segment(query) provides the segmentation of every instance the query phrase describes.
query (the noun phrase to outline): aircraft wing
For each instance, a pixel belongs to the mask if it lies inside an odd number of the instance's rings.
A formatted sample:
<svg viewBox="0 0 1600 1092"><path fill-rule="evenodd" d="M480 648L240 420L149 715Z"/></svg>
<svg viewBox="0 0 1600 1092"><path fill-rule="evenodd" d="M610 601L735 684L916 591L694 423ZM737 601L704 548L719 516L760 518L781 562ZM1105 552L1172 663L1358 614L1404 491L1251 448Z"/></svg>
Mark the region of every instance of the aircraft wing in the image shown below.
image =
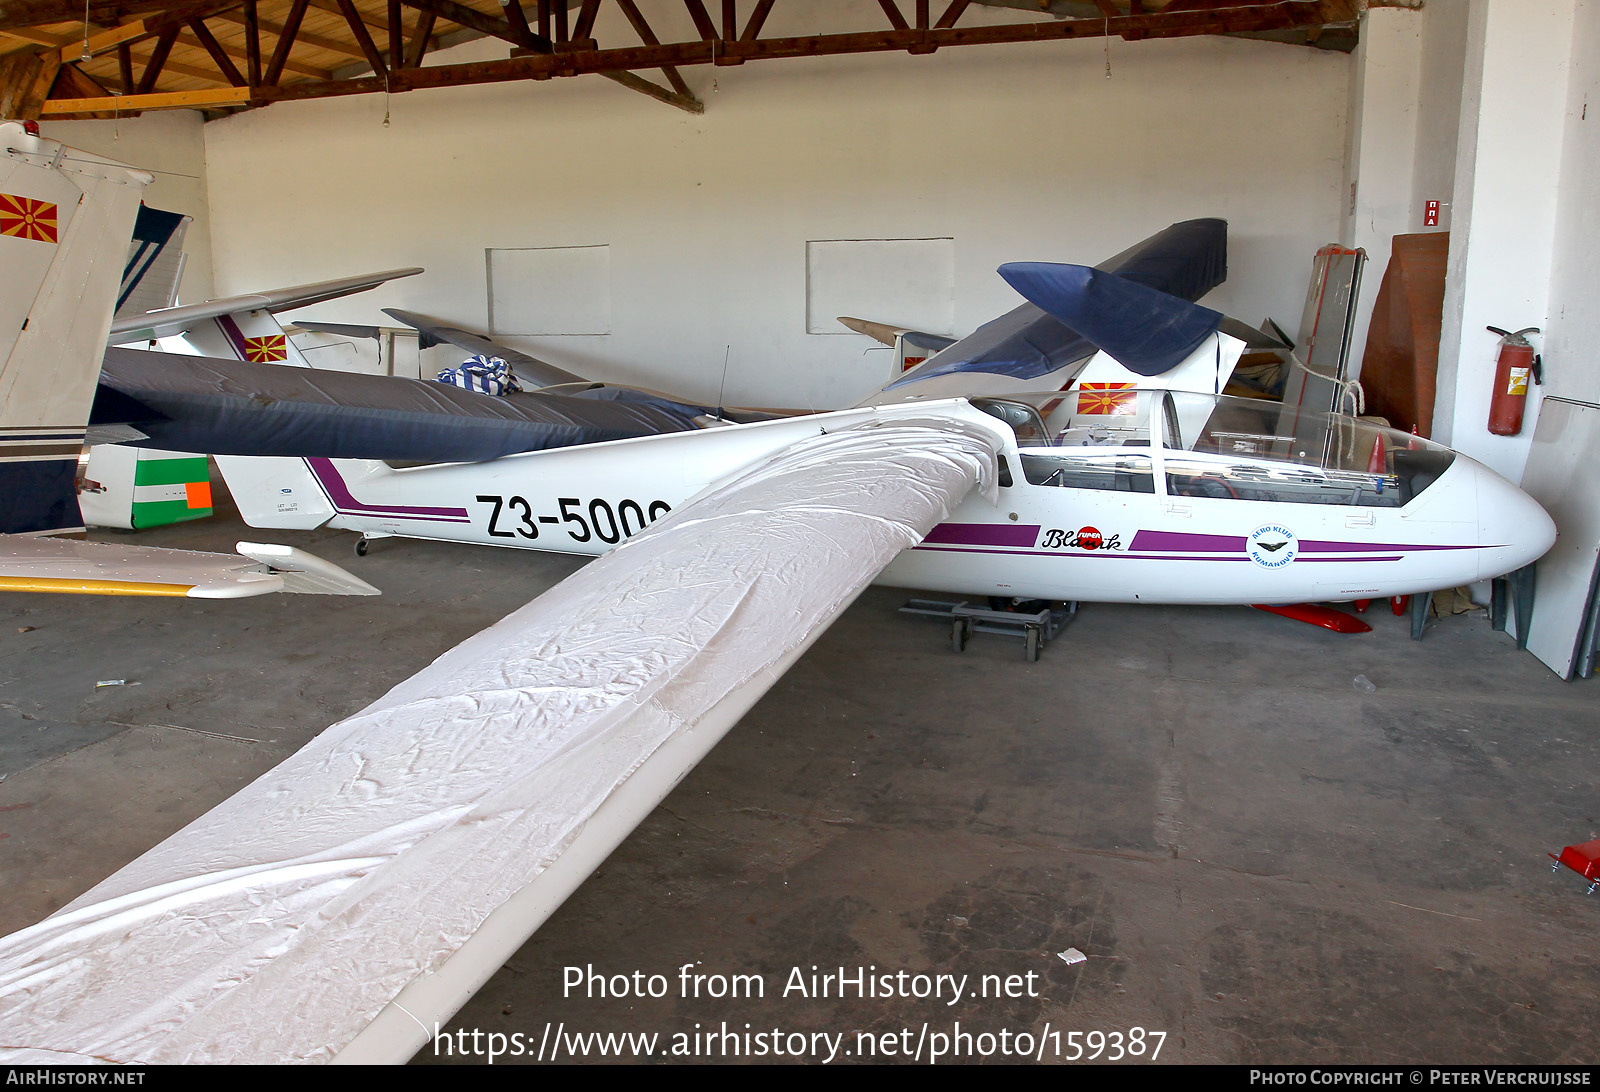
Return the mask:
<svg viewBox="0 0 1600 1092"><path fill-rule="evenodd" d="M404 310L385 308L384 313L417 330L434 341L451 344L477 355L504 359L518 377L536 386L549 386L561 384L586 382L585 378L532 356L496 343L480 335L440 323L435 320Z"/></svg>
<svg viewBox="0 0 1600 1092"><path fill-rule="evenodd" d="M327 301L373 288L389 280L415 275L425 271L419 267L410 267L230 297L117 318L111 323L109 343L114 345L153 340L181 333L202 322L237 313L263 310L276 312Z"/></svg>
<svg viewBox="0 0 1600 1092"><path fill-rule="evenodd" d="M1087 361L1102 347L1083 331L1073 328L1032 299L940 351L865 400L864 404L882 401L884 393L905 394L911 385L950 375L986 373L1018 380L1036 380ZM1096 272L1112 276L1093 279L1102 286L1124 282L1170 298L1173 303L1196 301L1226 278L1227 256L1227 223L1219 219L1199 219L1176 223L1096 267ZM1193 317L1185 310L1183 321Z"/></svg>
<svg viewBox="0 0 1600 1092"><path fill-rule="evenodd" d="M695 429L695 417L707 410L614 387L572 396L537 392L496 397L434 382L113 347L106 350L91 423L131 424L148 438L137 443L162 449L237 455L383 459L422 462L482 461L520 452Z"/></svg>
<svg viewBox="0 0 1600 1092"><path fill-rule="evenodd" d="M377 595L380 591L334 564L293 547L239 542L234 555L17 535L0 535L0 591L19 591L190 597L211 599L242 598L282 591L321 594Z"/></svg>
<svg viewBox="0 0 1600 1092"><path fill-rule="evenodd" d="M915 544L980 482L992 489L1001 427L962 401L887 408L868 426L810 437L773 458L742 469L341 723L247 788L39 924L0 941L0 1060L158 1062L401 1061L410 1056L582 881L897 553Z"/></svg>

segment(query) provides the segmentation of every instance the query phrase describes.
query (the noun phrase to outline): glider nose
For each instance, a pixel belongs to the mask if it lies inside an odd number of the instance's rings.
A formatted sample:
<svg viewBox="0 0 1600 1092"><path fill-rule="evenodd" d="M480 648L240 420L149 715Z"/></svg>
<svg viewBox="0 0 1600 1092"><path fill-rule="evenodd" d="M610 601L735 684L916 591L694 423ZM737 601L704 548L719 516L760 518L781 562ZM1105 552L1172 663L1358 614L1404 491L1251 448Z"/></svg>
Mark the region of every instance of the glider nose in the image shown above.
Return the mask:
<svg viewBox="0 0 1600 1092"><path fill-rule="evenodd" d="M1520 489L1481 464L1477 468L1477 494L1479 522L1480 564L1479 579L1498 577L1536 561L1551 548L1557 537L1557 526L1540 504Z"/></svg>

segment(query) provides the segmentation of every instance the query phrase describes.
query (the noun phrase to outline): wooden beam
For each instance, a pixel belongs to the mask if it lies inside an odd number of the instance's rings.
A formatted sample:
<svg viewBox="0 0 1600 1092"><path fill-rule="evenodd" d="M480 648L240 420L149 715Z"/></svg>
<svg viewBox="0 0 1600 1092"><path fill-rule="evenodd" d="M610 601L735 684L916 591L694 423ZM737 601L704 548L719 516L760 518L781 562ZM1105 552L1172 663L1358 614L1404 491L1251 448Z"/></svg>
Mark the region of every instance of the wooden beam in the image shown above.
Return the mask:
<svg viewBox="0 0 1600 1092"><path fill-rule="evenodd" d="M431 11L438 17L462 26L517 45L522 44L506 20L483 13L452 0L402 0L405 5L423 11Z"/></svg>
<svg viewBox="0 0 1600 1092"><path fill-rule="evenodd" d="M936 29L947 29L953 27L968 7L970 0L952 0L935 25Z"/></svg>
<svg viewBox="0 0 1600 1092"><path fill-rule="evenodd" d="M727 55L747 60L821 56L906 50L924 43L939 48L967 45L1067 40L1144 30L1186 33L1216 33L1277 27L1285 16L1302 26L1317 24L1330 0L1282 0L1274 5L1244 4L1202 13L1155 14L1104 19L1058 20L921 30L907 29L714 43L706 40L660 44L640 17L636 25L647 42L641 46L516 56L502 60L412 69L393 77L389 90L397 92L424 87L468 85L571 74L622 71L719 62ZM361 78L320 84L300 84L263 90L258 99L266 101L371 93L384 90L383 80ZM617 0L627 14L633 0Z"/></svg>
<svg viewBox="0 0 1600 1092"><path fill-rule="evenodd" d="M358 12L351 0L337 0L338 6L345 18L357 43L365 56L367 62L376 75L383 75L388 71L382 57Z"/></svg>
<svg viewBox="0 0 1600 1092"><path fill-rule="evenodd" d="M317 67L296 61L291 58L285 65L285 71L297 73L321 80L332 79L332 70ZM249 51L238 47L222 44L221 48L233 60L246 62L245 72L248 73ZM193 48L204 48L201 42L192 34L180 33L178 44ZM169 61L167 67L173 71L193 74L202 70L181 67ZM260 58L258 49L257 54L257 65L259 70ZM246 85L250 85L246 75Z"/></svg>
<svg viewBox="0 0 1600 1092"><path fill-rule="evenodd" d="M366 59L361 50L353 44L297 30L294 37L307 45L337 53L356 59ZM285 32L286 25L277 24L265 19L261 19L258 14L257 21L259 30L281 38ZM233 22L242 24L246 21L242 12L232 11L219 13L221 17ZM285 65L289 69L293 70L293 65Z"/></svg>
<svg viewBox="0 0 1600 1092"><path fill-rule="evenodd" d="M430 11L421 11L407 49L406 67L414 68L419 67L427 51L436 16Z"/></svg>
<svg viewBox="0 0 1600 1092"><path fill-rule="evenodd" d="M56 78L62 63L58 53L49 49L30 53L11 54L0 60L0 117L30 120L39 118L50 89Z"/></svg>
<svg viewBox="0 0 1600 1092"><path fill-rule="evenodd" d="M251 87L260 85L262 78L260 35L257 0L245 0L244 5L243 19L246 49L247 73L247 82Z"/></svg>
<svg viewBox="0 0 1600 1092"><path fill-rule="evenodd" d="M901 31L909 29L909 25L894 0L878 0L880 6L889 19L891 26L894 30Z"/></svg>
<svg viewBox="0 0 1600 1092"><path fill-rule="evenodd" d="M667 90L631 72L622 71L600 72L605 77L664 103L694 114L704 114L704 104L691 94L682 94Z"/></svg>
<svg viewBox="0 0 1600 1092"><path fill-rule="evenodd" d="M618 5L646 46L656 46L660 44L658 39L633 0L617 0Z"/></svg>
<svg viewBox="0 0 1600 1092"><path fill-rule="evenodd" d="M584 39L590 37L592 33L600 4L600 0L583 0L578 17L573 27L572 34L574 39Z"/></svg>
<svg viewBox="0 0 1600 1092"><path fill-rule="evenodd" d="M677 68L673 66L663 66L661 70L668 80L676 94L686 99L696 99L690 89L681 76Z"/></svg>
<svg viewBox="0 0 1600 1092"><path fill-rule="evenodd" d="M117 112L124 115L137 111L185 108L194 109L200 108L245 105L251 100L251 88L226 88L222 89L86 98L49 100L44 103L41 118L58 118L84 114Z"/></svg>
<svg viewBox="0 0 1600 1092"><path fill-rule="evenodd" d="M684 0L685 6L689 13L702 40L711 41L717 38L716 28L704 6L702 0Z"/></svg>
<svg viewBox="0 0 1600 1092"><path fill-rule="evenodd" d="M263 75L263 84L267 86L275 86L279 80L308 5L308 0L293 0L291 8L280 34L267 68Z"/></svg>
<svg viewBox="0 0 1600 1092"><path fill-rule="evenodd" d="M178 29L175 27L162 33L156 42L156 46L146 64L136 89L136 94L141 95L149 94L155 91L157 81L166 62L171 49L178 35Z"/></svg>
<svg viewBox="0 0 1600 1092"><path fill-rule="evenodd" d="M122 42L115 47L118 65L118 77L125 94L134 94L138 82L133 73L133 61L145 66L150 58L150 52L133 52L133 42ZM220 84L227 83L216 72L175 62L169 58L163 68L173 73ZM290 67L319 79L331 79L331 71L304 66L291 65ZM176 43L192 48L204 48L203 44L191 34L187 35L180 31ZM47 43L58 49L68 48L62 43L71 36L49 35L52 40ZM233 57L243 57L242 51L224 47ZM68 95L63 97L93 97L80 95ZM81 38L78 49L81 56Z"/></svg>
<svg viewBox="0 0 1600 1092"><path fill-rule="evenodd" d="M743 32L739 36L739 40L746 41L751 41L757 38L776 0L759 0Z"/></svg>
<svg viewBox="0 0 1600 1092"><path fill-rule="evenodd" d="M111 93L108 89L96 80L82 71L77 64L63 64L60 69L58 76L49 90L50 94L47 98L101 97ZM102 119L112 119L118 116L115 111L98 113L90 116Z"/></svg>
<svg viewBox="0 0 1600 1092"><path fill-rule="evenodd" d="M403 66L404 60L405 33L401 6L398 0L387 0L387 20L388 68L397 69Z"/></svg>
<svg viewBox="0 0 1600 1092"><path fill-rule="evenodd" d="M507 24L517 39L519 44L526 48L534 48L534 35L519 0L500 0Z"/></svg>
<svg viewBox="0 0 1600 1092"><path fill-rule="evenodd" d="M0 29L31 27L63 23L83 23L86 5L83 0L0 0ZM171 0L92 0L88 5L90 24L116 27L129 15L166 10L175 6Z"/></svg>
<svg viewBox="0 0 1600 1092"><path fill-rule="evenodd" d="M0 53L8 53L35 45L61 46L63 42L72 40L68 37L27 27L18 27L9 29L0 29L0 36L11 40L14 44L5 47Z"/></svg>
<svg viewBox="0 0 1600 1092"><path fill-rule="evenodd" d="M196 18L188 20L188 26L216 65L219 72L231 86L239 87L246 86L246 80L212 33L201 19Z"/></svg>
<svg viewBox="0 0 1600 1092"><path fill-rule="evenodd" d="M91 56L113 49L119 44L147 35L145 19L139 19L132 22L89 37L86 41L77 41L61 46L61 62L66 63L79 61L87 51Z"/></svg>
<svg viewBox="0 0 1600 1092"><path fill-rule="evenodd" d="M310 7L325 11L334 15L343 15L337 0L310 0ZM364 15L358 11L358 15L369 33L373 31L384 29L375 23L367 23Z"/></svg>

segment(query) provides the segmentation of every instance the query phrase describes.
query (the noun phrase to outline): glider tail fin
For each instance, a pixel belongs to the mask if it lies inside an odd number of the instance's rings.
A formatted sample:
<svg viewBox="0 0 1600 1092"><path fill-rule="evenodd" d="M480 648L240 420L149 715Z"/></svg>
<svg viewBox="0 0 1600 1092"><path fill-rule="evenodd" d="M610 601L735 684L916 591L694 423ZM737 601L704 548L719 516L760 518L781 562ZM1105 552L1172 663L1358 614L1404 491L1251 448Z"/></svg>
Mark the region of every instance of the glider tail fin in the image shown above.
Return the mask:
<svg viewBox="0 0 1600 1092"><path fill-rule="evenodd" d="M216 462L242 519L250 526L260 528L310 529L321 526L337 513L313 475L306 459L278 457L216 456Z"/></svg>
<svg viewBox="0 0 1600 1092"><path fill-rule="evenodd" d="M43 533L82 530L75 489L76 470L141 193L151 175L38 136L30 125L0 122L0 359L0 533Z"/></svg>

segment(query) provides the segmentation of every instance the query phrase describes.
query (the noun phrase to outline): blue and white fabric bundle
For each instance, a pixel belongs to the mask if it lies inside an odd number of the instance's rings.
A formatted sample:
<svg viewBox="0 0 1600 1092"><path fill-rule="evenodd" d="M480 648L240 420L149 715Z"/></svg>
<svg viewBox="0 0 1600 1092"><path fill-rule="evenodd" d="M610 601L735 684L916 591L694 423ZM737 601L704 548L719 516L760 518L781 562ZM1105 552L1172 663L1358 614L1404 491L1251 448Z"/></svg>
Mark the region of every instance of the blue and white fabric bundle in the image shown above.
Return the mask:
<svg viewBox="0 0 1600 1092"><path fill-rule="evenodd" d="M505 360L501 358L475 355L458 367L440 371L437 376L437 382L460 387L467 390L498 396L520 392L521 388Z"/></svg>

